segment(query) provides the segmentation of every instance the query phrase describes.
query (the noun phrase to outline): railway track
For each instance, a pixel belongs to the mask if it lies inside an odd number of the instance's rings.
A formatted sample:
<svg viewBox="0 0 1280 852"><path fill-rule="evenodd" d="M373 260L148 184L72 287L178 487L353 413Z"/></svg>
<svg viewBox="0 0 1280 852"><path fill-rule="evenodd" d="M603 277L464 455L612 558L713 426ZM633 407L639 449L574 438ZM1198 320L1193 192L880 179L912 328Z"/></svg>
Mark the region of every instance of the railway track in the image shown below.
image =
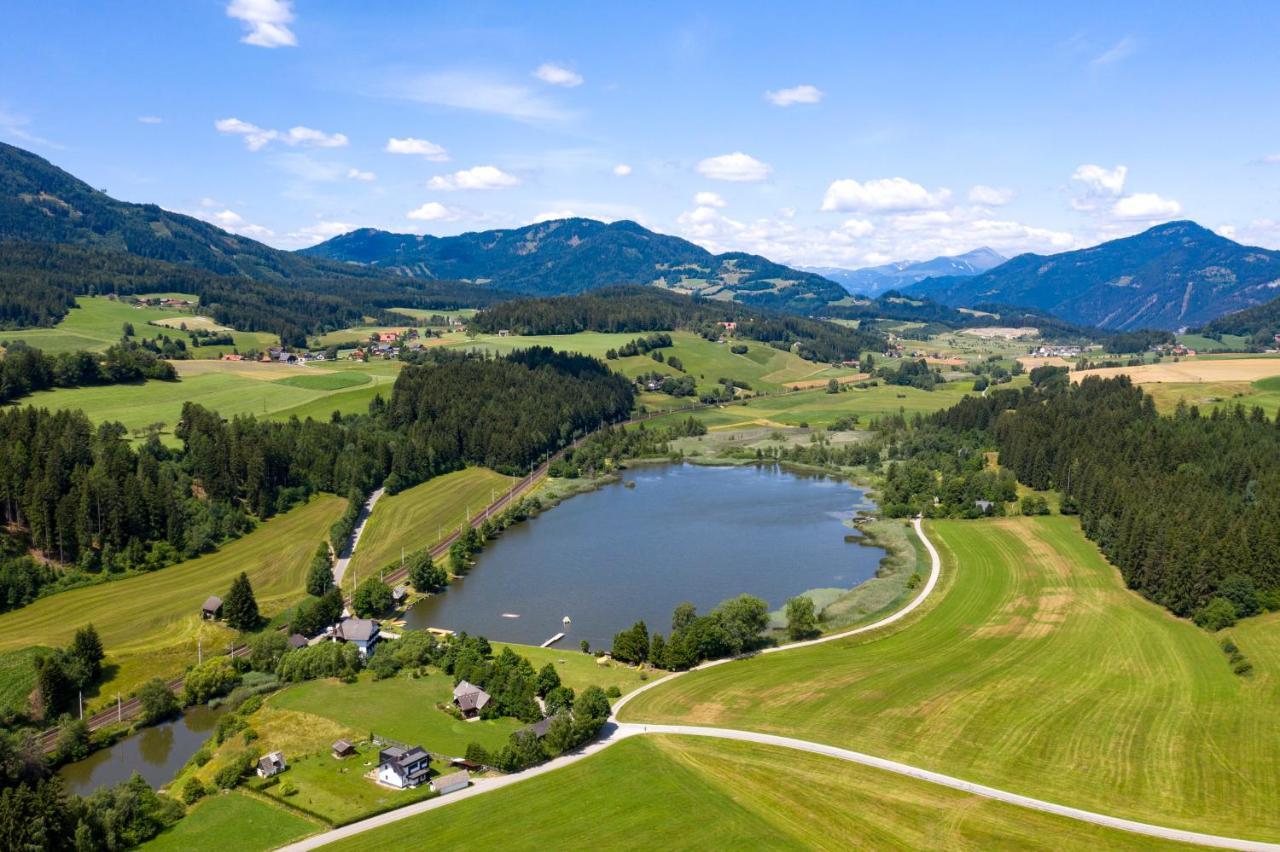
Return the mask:
<svg viewBox="0 0 1280 852"><path fill-rule="evenodd" d="M594 435L605 429L632 426L660 417L740 404L756 399L801 393L812 389L797 388L771 393L762 393L748 399L733 402L699 403L684 408L646 414L603 426L578 438L550 456L481 511L470 519L470 527L478 527L488 519L512 505L518 498L546 476L552 463L563 458L567 453L581 446ZM118 699L116 707L107 707L84 718L91 733L111 725L131 721L140 714L142 707L139 698ZM36 736L43 751L50 754L55 748L63 727L59 726L43 731ZM431 548L432 559L443 557L461 534L461 530L455 530ZM390 584L399 583L407 577L407 569L398 569L384 576L384 581ZM176 694L184 689L184 677L178 677L167 682L167 686ZM242 644L233 647L227 652L230 657L243 657L249 653L248 647Z"/></svg>

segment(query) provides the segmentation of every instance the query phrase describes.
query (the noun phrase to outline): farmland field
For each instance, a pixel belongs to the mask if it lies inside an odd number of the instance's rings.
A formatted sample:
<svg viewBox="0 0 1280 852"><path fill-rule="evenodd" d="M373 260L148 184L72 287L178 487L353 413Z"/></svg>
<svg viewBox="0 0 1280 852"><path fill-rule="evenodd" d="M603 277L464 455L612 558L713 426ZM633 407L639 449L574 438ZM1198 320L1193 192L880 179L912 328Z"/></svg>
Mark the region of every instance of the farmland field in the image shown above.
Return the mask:
<svg viewBox="0 0 1280 852"><path fill-rule="evenodd" d="M1256 667L1252 677L1233 675L1217 638L1130 593L1071 518L938 521L929 526L945 562L939 597L906 627L889 635L855 638L696 672L645 693L622 710L625 721L703 724L764 731L831 743L1049 800L1121 816L1234 836L1279 839L1280 741L1275 735L1275 708L1280 702L1280 613L1256 618L1229 631Z"/></svg>
<svg viewBox="0 0 1280 852"><path fill-rule="evenodd" d="M69 311L63 321L51 328L34 328L0 331L0 340L21 340L50 354L80 350L103 351L120 340L124 323L132 323L137 337L155 337L161 334L185 340L187 336L176 328L185 321L189 328L220 328L209 319L186 310L149 307L136 307L127 301L98 297L82 297L77 299L77 307ZM233 332L234 344L241 349L260 348L278 343L276 335L257 332L238 332ZM194 358L216 358L233 348L228 346L193 348L188 344ZM152 321L160 323L165 327L148 326ZM162 294L180 296L184 294Z"/></svg>
<svg viewBox="0 0 1280 852"><path fill-rule="evenodd" d="M264 852L314 832L318 825L284 808L270 804L241 792L229 791L199 801L178 824L140 847L147 852L182 852L194 848L195 844L215 842L222 847L247 852Z"/></svg>
<svg viewBox="0 0 1280 852"><path fill-rule="evenodd" d="M428 838L431 848L463 847L517 849L579 848L714 849L838 849L883 848L969 850L1018 849L1035 846L1052 836L1054 848L1068 850L1173 848L1158 842L1018 808L822 756L759 745L681 737L634 737L564 769L349 838L324 848L338 850L377 850L403 844L406 837Z"/></svg>
<svg viewBox="0 0 1280 852"><path fill-rule="evenodd" d="M379 500L362 533L359 545L347 570L353 581L359 576L366 577L400 558L402 547L407 553L434 544L458 528L465 522L468 510L474 515L490 503L492 494L504 492L516 480L483 468L469 468L440 476L396 494L384 496Z"/></svg>
<svg viewBox="0 0 1280 852"><path fill-rule="evenodd" d="M701 389L712 388L722 376L747 382L754 390L777 391L788 383L802 381L821 373L824 379L830 375L851 376L858 372L852 369L831 370L828 364L807 361L792 353L776 349L758 341L734 340L733 343L746 345L749 349L744 355L730 352L730 344L719 344L692 333L678 331L671 333L673 346L661 349L665 360L675 355L682 362L685 373L693 377ZM548 346L559 350L580 352L603 359L608 349L616 349L637 338L644 337L646 333L608 333L585 332L569 335L514 336L479 335L472 339L463 338L456 344L501 353L536 345ZM676 375L680 373L663 364L656 363L648 354L607 361L611 368L630 377L655 371Z"/></svg>
<svg viewBox="0 0 1280 852"><path fill-rule="evenodd" d="M1070 373L1073 382L1079 382L1086 376L1114 377L1120 375L1128 375L1135 385L1161 382L1182 383L1217 382L1251 382L1280 375L1280 357L1223 358L1170 361L1133 367L1101 368Z"/></svg>
<svg viewBox="0 0 1280 852"><path fill-rule="evenodd" d="M306 572L316 547L343 509L346 501L324 494L305 505L261 524L256 530L213 553L147 574L57 593L0 616L0 651L11 651L32 645L65 646L76 629L92 622L100 634L107 654L105 663L110 676L99 689L100 698L114 700L116 690L126 694L151 677L177 675L195 656L197 639L202 640L206 653L223 648L235 635L222 625L200 621L199 606L210 593L225 596L232 579L243 570L248 574L261 610L269 617L302 597ZM106 701L94 700L95 708Z"/></svg>
<svg viewBox="0 0 1280 852"><path fill-rule="evenodd" d="M1250 409L1256 406L1261 407L1267 415L1274 418L1280 410L1280 375L1251 382L1205 382L1183 383L1178 382L1145 384L1142 389L1154 398L1158 410L1166 414L1174 411L1180 401L1199 407L1202 412L1225 406L1234 407L1237 403Z"/></svg>
<svg viewBox="0 0 1280 852"><path fill-rule="evenodd" d="M117 421L134 431L159 423L170 433L179 419L184 401L196 402L229 418L241 413L285 418L300 413L326 419L335 408L348 413L362 412L378 390L389 396L394 375L381 364L364 365L347 361L328 369L321 365L301 367L253 362L175 361L181 381L59 389L34 393L23 402L55 410L82 409L94 422ZM331 399L354 389L356 396Z"/></svg>

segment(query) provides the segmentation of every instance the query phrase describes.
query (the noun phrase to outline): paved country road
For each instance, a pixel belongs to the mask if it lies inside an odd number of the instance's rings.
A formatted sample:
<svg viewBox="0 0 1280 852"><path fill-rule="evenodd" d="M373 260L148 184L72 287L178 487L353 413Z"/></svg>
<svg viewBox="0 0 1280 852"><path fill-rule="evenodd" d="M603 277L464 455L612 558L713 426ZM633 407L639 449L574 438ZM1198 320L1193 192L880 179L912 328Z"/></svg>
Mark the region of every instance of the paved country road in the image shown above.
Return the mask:
<svg viewBox="0 0 1280 852"><path fill-rule="evenodd" d="M633 696L686 673L674 673L623 696L614 707L614 714L598 739L582 748L521 773L479 780L466 790L423 801L307 838L283 848L288 852L311 850L386 825L551 772L581 760L631 736L648 735L693 736L735 740L814 753L894 773L991 799L1101 826L1162 839L1220 848L1280 852L1280 844L1217 836L1136 821L1070 807L970 782L959 778L846 749L800 739L732 729L695 726L622 723L616 720L617 713ZM921 606L935 589L941 572L941 560L935 547L925 534L920 519L915 519L914 529L931 557L930 575L920 593L902 608L878 621L842 632L765 649L762 653L779 653L877 630L899 621ZM719 660L707 662L690 671L726 664L734 660Z"/></svg>

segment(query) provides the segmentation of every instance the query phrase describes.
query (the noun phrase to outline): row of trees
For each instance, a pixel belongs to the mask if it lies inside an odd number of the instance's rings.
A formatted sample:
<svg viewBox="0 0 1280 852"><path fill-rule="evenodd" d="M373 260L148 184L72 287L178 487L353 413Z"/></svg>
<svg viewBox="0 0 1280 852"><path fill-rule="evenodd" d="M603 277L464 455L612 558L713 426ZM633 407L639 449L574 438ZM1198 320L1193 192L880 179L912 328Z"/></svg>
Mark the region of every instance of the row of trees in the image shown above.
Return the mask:
<svg viewBox="0 0 1280 852"><path fill-rule="evenodd" d="M0 404L10 402L38 391L52 389L140 382L150 379L176 381L177 374L172 365L162 359L157 352L129 340L123 340L100 354L82 351L49 355L20 341L4 343L4 357L0 359Z"/></svg>
<svg viewBox="0 0 1280 852"><path fill-rule="evenodd" d="M611 287L576 296L522 299L499 303L476 315L469 327L492 334L504 328L520 334L570 334L584 331L623 332L691 330L715 340L726 332L721 323L735 323L734 336L762 341L781 349L792 349L808 360L832 362L857 357L864 350L881 351L884 347L884 336L828 322L727 302L692 298L646 286Z"/></svg>
<svg viewBox="0 0 1280 852"><path fill-rule="evenodd" d="M1056 382L1050 374L1041 374L1039 387L992 392L985 398L970 397L931 418L931 422L955 434L968 433L999 448L1001 462L1034 490L1057 489L1071 508L1078 508L1084 531L1119 569L1129 586L1184 617L1197 614L1213 603L1219 612L1249 606L1249 600L1271 601L1280 584L1280 420L1271 420L1259 409L1215 410L1208 416L1182 404L1172 416L1159 416L1151 399L1125 377L1104 380L1092 376L1075 385Z"/></svg>
<svg viewBox="0 0 1280 852"><path fill-rule="evenodd" d="M764 633L768 625L768 604L760 598L744 594L721 603L706 615L699 616L693 603L681 603L673 612L669 639L657 632L651 634L643 620L615 635L610 654L620 661L633 664L647 663L666 670L686 670L705 660L734 656L756 650L767 643Z"/></svg>

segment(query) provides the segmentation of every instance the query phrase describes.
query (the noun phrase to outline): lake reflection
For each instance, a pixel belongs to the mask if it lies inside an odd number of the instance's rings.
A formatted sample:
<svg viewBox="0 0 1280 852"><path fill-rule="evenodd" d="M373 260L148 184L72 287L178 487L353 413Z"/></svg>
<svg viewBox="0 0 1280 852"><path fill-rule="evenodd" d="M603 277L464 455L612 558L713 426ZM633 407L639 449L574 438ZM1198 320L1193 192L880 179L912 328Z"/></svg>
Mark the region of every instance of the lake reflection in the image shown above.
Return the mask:
<svg viewBox="0 0 1280 852"><path fill-rule="evenodd" d="M772 466L722 467L667 465L626 471L621 482L569 500L539 517L509 530L487 547L468 576L458 580L444 593L422 601L407 614L410 628L441 627L484 635L491 639L536 644L563 630L567 635L559 645L574 648L585 638L593 648L608 648L616 632L643 618L651 630L669 632L671 610L682 601L693 601L702 613L724 599L746 592L761 597L777 609L792 595L814 588L848 588L873 576L884 551L844 540L851 531L843 522L866 505L863 492L838 479L786 471Z"/></svg>

